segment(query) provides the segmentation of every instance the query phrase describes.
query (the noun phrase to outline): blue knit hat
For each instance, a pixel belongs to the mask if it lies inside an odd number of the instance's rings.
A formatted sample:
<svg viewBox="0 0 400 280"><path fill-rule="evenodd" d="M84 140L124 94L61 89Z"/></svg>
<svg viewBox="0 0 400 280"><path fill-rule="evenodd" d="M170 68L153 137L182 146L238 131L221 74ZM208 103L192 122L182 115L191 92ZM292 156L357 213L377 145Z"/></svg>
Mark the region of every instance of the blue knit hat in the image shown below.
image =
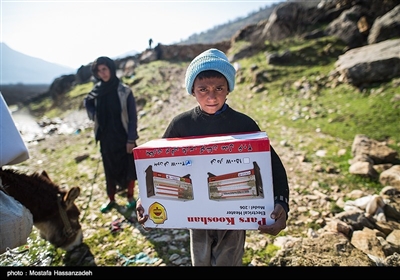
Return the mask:
<svg viewBox="0 0 400 280"><path fill-rule="evenodd" d="M232 92L234 88L235 84L235 77L236 71L234 67L230 63L226 55L221 51L212 47L211 49L205 51L194 58L188 67L186 72L185 79L186 91L190 94L192 94L192 89L195 79L199 73L208 70L214 70L219 72L224 75L228 82L229 87L229 91Z"/></svg>

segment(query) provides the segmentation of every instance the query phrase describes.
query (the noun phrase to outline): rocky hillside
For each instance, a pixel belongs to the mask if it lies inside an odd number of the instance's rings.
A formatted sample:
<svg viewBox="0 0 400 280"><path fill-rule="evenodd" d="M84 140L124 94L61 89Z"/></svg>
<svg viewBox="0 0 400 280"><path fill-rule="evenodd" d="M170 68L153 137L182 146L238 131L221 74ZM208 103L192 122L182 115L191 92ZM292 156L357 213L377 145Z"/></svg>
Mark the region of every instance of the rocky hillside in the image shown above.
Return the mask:
<svg viewBox="0 0 400 280"><path fill-rule="evenodd" d="M347 0L319 1L288 1L266 8L247 17L208 31L204 34L208 39L201 40L195 37L196 44L191 43L172 45L158 45L153 49L147 50L141 53L116 60L120 76L131 77L139 65L158 60L177 61L189 61L202 51L210 47L216 47L227 53L232 61L251 56L259 52L267 51L267 46L286 39L294 39L298 38L313 39L329 36L333 36L343 41L347 47L343 51L350 49L370 45L387 40L400 37L399 30L400 22L398 0L363 0L353 1ZM50 97L54 100L69 91L74 85L88 82L92 77L89 64L80 67L75 74L62 75L54 80L48 90L41 92L32 89L22 92L22 88L18 89L21 100L16 100L15 89L2 88L2 93L9 105L21 102L29 102L34 99ZM280 54L273 52L269 55L280 63L287 63L289 52L282 50ZM231 37L225 38L226 34L230 34L232 25L241 27ZM243 22L251 22L258 19L261 14L267 16L255 23L242 27ZM395 66L399 63L391 58L387 63L395 62ZM398 73L391 73L394 78ZM224 35L216 35L215 32L220 33ZM391 66L390 69L398 69ZM387 70L386 66L381 68ZM28 99L25 95L29 95Z"/></svg>
<svg viewBox="0 0 400 280"><path fill-rule="evenodd" d="M295 129L283 126L279 133L282 140L272 139L272 143L280 155L288 173L290 188L290 213L286 230L278 237L261 235L254 230L247 233L245 265L258 266L400 266L397 232L400 228L400 219L396 210L400 208L399 191L391 187L379 192L362 185L352 191L347 189L342 172L319 163L319 159L305 160L312 157L294 144L293 135L300 134ZM99 208L106 198L103 173L99 159L100 155L93 141L91 125L83 110L69 112L63 119L43 119L39 122L46 133L28 142L31 159L17 167L28 172L45 169L51 174L53 180L65 186L79 185L84 190L77 202L82 210L81 219L85 240L83 245L71 253L55 250L51 246L42 244L34 231L30 241L32 252L37 251L46 252L50 258L28 257L41 263L47 260L49 265L84 266L190 266L190 260L188 243L189 239L187 230L158 230L144 231L138 224L133 214L124 209L125 195L123 191L116 198L120 206L108 214L100 213ZM171 64L162 64L146 70L153 72L152 79L155 84L165 85L168 95L161 98L153 98L151 107L141 107L139 124L140 144L161 135L161 130L177 111L181 112L195 105L194 99L187 96L182 87L184 67ZM301 145L309 145L319 137L323 137L325 142L331 143L335 142L344 148L349 147L347 143L328 135L315 132L303 138ZM376 194L384 200L386 206L366 211L365 204L372 202ZM229 101L234 108L240 107L240 96ZM21 255L13 259L18 265L23 261L30 263ZM232 95L240 95L240 87ZM138 84L135 90L139 91L141 86ZM266 255L267 248L273 252ZM355 204L349 209L351 200Z"/></svg>
<svg viewBox="0 0 400 280"><path fill-rule="evenodd" d="M290 188L290 211L286 229L277 237L262 235L255 231L249 231L247 235L244 266L399 266L400 198L399 169L400 134L398 129L400 76L395 67L388 67L387 62L399 64L398 53L392 44L397 42L397 28L389 29L398 22L398 6L393 5L394 1L362 1L324 1L326 11L316 10L313 20L324 26L326 30L306 29L305 9L292 3L277 8L268 21L243 29L229 42L218 43L220 47L226 46L227 51L238 65L237 86L228 101L231 106L253 117L270 136L272 145L281 157L288 173ZM146 232L137 223L133 214L126 212L122 206L105 215L100 213L99 208L105 198L104 178L100 165L98 148L93 141L91 125L82 109L82 99L93 84L78 74L81 83L63 91L56 105L31 104L30 109L40 117L45 113L47 117L40 120L44 133L28 141L32 159L16 167L28 172L46 169L55 181L65 186L80 185L83 190L78 202L82 210L82 224L86 243L70 254L42 243L33 231L30 243L32 249L28 259L14 257L14 260L31 264L37 250L47 252L53 266L190 266L187 230L153 230ZM191 56L209 45L197 45L190 48L183 46L159 46L162 52L150 51L118 62L123 78L133 89L138 102L140 144L160 136L164 128L175 114L195 106L194 99L186 94L183 87L184 73ZM291 39L293 27L281 24L295 21L302 38ZM360 34L364 16L369 32ZM258 44L261 36L272 39L270 43ZM325 32L339 35L341 41L325 36ZM186 59L165 59L174 52L180 56L172 56ZM10 265L10 260L3 256L2 265ZM124 206L124 192L117 201ZM362 137L357 135L360 131L369 132ZM278 40L274 37L284 35L288 38ZM384 39L388 27L390 36ZM36 255L39 262L46 259ZM388 43L392 51L387 55ZM47 108L44 113L37 108ZM371 25L374 20L380 24ZM331 24L323 24L329 19Z"/></svg>

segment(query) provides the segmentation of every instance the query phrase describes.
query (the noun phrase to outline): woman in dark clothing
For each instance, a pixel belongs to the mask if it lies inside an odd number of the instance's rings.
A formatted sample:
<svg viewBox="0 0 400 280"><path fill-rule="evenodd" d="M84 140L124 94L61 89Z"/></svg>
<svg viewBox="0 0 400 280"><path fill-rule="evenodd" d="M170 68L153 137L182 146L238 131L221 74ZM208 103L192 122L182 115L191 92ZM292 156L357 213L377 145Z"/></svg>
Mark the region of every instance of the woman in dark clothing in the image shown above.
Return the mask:
<svg viewBox="0 0 400 280"><path fill-rule="evenodd" d="M229 134L260 131L259 127L252 118L231 108L226 102L227 97L234 88L235 82L235 70L224 53L216 49L209 49L193 59L186 72L185 82L187 93L195 97L199 106L178 115L171 121L162 138L174 138L223 134ZM246 230L214 230L190 229L190 243L192 266L241 266L243 258L246 234ZM289 210L289 189L286 171L278 155L271 145L271 163L272 167L274 199L275 205L270 217L276 222L270 225L260 225L257 230L261 233L276 235L285 228ZM144 209L139 199L137 205L137 215L139 224L143 224L148 220L148 215L144 215Z"/></svg>
<svg viewBox="0 0 400 280"><path fill-rule="evenodd" d="M100 149L105 173L107 194L110 201L101 206L101 212L105 213L109 211L116 205L115 196L118 186L122 189L127 189L127 209L135 209L136 205L134 197L134 188L137 178L132 149L137 146L135 141L139 138L137 132L137 119L136 104L134 96L130 88L126 85L122 83L116 75L116 67L114 61L107 57L98 57L92 64L92 72L95 78L99 80L92 90L86 97L84 103L88 113L89 118L94 121L94 128L96 143L100 141Z"/></svg>

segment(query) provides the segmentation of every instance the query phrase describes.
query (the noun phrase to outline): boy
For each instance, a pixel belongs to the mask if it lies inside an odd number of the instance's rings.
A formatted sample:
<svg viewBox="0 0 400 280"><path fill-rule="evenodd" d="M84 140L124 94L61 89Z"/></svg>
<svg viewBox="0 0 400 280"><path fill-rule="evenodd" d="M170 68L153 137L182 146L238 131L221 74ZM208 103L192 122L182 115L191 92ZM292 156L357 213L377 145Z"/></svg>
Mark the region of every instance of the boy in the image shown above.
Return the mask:
<svg viewBox="0 0 400 280"><path fill-rule="evenodd" d="M228 94L234 90L236 70L229 62L225 54L217 49L209 49L194 58L188 67L185 78L186 91L197 99L198 106L174 117L164 133L163 138L199 136L218 134L228 134L261 131L255 121L248 116L232 109L226 102ZM246 234L246 230L214 230L190 229L190 243L192 266L241 266L244 249ZM262 233L276 235L285 228L289 210L288 202L289 198L289 188L285 169L279 157L271 146L271 154L275 208L270 217L276 221L271 225L262 225L257 228ZM143 225L149 217L144 214L144 209L139 199L137 203L137 212L138 222Z"/></svg>

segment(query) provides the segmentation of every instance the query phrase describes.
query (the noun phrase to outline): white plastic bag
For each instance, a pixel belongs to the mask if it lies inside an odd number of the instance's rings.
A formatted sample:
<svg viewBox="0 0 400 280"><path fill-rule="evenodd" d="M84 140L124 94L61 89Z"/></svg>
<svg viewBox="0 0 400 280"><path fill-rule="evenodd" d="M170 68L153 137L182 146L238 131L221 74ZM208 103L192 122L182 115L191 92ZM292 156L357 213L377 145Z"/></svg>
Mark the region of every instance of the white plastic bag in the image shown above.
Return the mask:
<svg viewBox="0 0 400 280"><path fill-rule="evenodd" d="M24 161L29 158L29 153L27 148L12 118L11 114L7 105L0 91L0 166L16 164Z"/></svg>
<svg viewBox="0 0 400 280"><path fill-rule="evenodd" d="M12 197L0 190L0 225L1 229L0 240L0 254L4 253L9 247L11 249L27 243L27 238L30 234L32 230L33 224L33 217L30 211L16 200ZM0 187L1 185L1 178L0 180Z"/></svg>
<svg viewBox="0 0 400 280"><path fill-rule="evenodd" d="M33 216L29 210L19 202L2 190L0 190L0 254L5 252L9 248L11 249L26 244L27 238L31 233L33 225ZM7 105L0 91L0 169L5 165L10 165L22 162L29 158L29 152L13 120ZM1 177L0 178L0 188L3 189Z"/></svg>

